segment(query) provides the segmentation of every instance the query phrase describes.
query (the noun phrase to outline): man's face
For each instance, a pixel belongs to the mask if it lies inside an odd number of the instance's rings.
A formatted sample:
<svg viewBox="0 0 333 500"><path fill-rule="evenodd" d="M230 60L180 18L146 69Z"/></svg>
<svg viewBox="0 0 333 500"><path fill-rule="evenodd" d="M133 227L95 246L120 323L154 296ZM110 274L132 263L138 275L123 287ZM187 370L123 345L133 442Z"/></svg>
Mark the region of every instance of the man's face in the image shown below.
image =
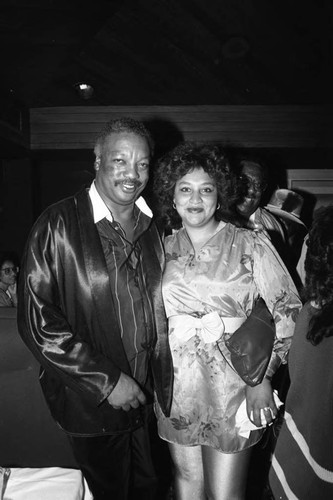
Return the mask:
<svg viewBox="0 0 333 500"><path fill-rule="evenodd" d="M111 210L117 206L125 206L133 204L145 187L149 178L150 150L146 139L133 133L125 132L113 133L107 138L103 147L96 157L95 165L96 175L95 181L97 190L106 204Z"/></svg>
<svg viewBox="0 0 333 500"><path fill-rule="evenodd" d="M241 173L241 180L244 185L244 197L241 203L238 204L237 207L238 212L245 217L248 218L253 214L258 207L260 203L262 195L266 188L266 183L263 177L260 166L254 163L243 161L243 167Z"/></svg>

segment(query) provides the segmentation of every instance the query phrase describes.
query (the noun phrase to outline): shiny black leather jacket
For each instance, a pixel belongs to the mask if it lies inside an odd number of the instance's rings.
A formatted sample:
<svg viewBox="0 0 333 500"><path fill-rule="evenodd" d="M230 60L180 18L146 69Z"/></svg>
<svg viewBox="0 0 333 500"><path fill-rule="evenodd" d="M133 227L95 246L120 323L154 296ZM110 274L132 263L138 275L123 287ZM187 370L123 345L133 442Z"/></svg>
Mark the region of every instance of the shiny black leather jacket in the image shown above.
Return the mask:
<svg viewBox="0 0 333 500"><path fill-rule="evenodd" d="M41 365L41 385L53 417L67 433L81 435L99 435L130 430L141 425L141 409L133 409L128 412L113 409L106 400L118 380L121 371L130 375L130 370L121 339L113 302L104 255L97 230L93 221L92 208L88 192L85 188L76 195L61 201L46 209L36 222L28 239L20 272L18 306L18 325L20 334ZM159 231L153 221L149 228L140 239L145 264L149 275L149 285L154 311L156 331L156 342L151 361L155 392L165 414L169 414L171 402L173 370L167 335L167 330L161 292L161 280L164 263L164 253Z"/></svg>

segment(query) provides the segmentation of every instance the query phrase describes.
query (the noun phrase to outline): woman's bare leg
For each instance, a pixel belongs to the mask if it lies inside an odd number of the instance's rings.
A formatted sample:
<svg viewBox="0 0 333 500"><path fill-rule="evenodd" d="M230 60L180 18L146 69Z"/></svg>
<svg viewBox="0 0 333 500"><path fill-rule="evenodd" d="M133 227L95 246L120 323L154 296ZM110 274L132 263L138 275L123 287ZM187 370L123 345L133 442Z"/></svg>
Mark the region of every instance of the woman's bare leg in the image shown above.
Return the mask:
<svg viewBox="0 0 333 500"><path fill-rule="evenodd" d="M237 453L224 454L208 446L202 446L202 450L204 477L205 490L208 500L245 500L245 495L246 483L249 461L251 453L251 448Z"/></svg>
<svg viewBox="0 0 333 500"><path fill-rule="evenodd" d="M188 447L169 443L169 447L171 455L175 468L175 491L177 500L206 500L206 497L204 493L203 472L202 455L202 447L198 446Z"/></svg>

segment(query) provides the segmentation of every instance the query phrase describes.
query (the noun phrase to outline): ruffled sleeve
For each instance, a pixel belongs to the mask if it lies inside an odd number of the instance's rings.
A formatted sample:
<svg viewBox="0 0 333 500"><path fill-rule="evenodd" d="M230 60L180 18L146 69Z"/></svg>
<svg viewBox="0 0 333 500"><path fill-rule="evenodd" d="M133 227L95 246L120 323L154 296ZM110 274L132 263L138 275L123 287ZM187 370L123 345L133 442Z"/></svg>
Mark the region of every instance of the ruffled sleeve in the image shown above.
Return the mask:
<svg viewBox="0 0 333 500"><path fill-rule="evenodd" d="M266 375L271 376L274 374L281 362L285 364L294 331L295 323L302 306L296 287L285 265L274 247L266 236L260 232L252 232L254 246L253 249L253 270L254 280L259 293L264 300L274 319L276 328L276 336L273 349L273 353L268 367Z"/></svg>

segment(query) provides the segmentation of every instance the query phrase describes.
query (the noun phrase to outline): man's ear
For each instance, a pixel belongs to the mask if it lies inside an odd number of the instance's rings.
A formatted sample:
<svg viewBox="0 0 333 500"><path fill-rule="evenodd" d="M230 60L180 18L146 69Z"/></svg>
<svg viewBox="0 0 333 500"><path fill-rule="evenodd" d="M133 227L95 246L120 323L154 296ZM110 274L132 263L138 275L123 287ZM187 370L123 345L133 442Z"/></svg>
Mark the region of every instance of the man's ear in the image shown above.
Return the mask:
<svg viewBox="0 0 333 500"><path fill-rule="evenodd" d="M101 160L100 156L97 156L94 163L94 168L96 171L99 170Z"/></svg>

